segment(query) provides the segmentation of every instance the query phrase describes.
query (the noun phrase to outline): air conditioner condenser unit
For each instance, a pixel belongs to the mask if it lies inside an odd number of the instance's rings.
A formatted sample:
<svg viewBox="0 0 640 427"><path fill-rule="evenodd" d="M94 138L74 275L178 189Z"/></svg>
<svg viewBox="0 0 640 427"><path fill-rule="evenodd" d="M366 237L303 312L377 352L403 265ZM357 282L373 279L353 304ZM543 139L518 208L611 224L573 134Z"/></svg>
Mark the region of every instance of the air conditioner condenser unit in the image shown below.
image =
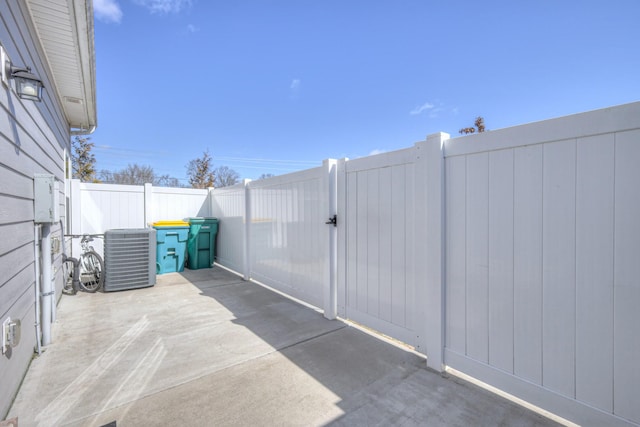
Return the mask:
<svg viewBox="0 0 640 427"><path fill-rule="evenodd" d="M106 231L104 243L105 280L103 288L105 292L125 290L154 286L156 282L156 229L114 229Z"/></svg>

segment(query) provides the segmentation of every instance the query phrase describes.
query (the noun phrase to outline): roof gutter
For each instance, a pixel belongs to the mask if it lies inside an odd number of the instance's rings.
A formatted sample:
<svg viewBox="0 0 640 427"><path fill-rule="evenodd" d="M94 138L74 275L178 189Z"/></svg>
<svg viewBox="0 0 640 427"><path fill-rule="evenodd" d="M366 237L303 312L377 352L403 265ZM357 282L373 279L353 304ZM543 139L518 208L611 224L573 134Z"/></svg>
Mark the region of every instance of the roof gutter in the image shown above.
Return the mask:
<svg viewBox="0 0 640 427"><path fill-rule="evenodd" d="M87 129L83 128L80 128L75 130L71 130L70 134L73 136L78 135L89 135L93 133L96 129L97 127L98 126L94 125Z"/></svg>

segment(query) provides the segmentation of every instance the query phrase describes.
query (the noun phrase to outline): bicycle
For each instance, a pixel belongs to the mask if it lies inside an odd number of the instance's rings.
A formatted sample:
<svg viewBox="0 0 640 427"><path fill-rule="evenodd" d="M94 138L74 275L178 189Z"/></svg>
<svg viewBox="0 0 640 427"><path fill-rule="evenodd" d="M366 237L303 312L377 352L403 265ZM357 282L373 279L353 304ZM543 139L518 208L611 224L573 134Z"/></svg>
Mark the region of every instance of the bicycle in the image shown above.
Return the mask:
<svg viewBox="0 0 640 427"><path fill-rule="evenodd" d="M64 290L69 293L75 294L79 288L86 292L93 293L97 292L104 285L104 263L102 258L94 249L90 244L94 237L102 237L102 235L87 235L82 236L74 235L69 235L66 237L81 237L80 243L82 252L78 259L64 256L63 259Z"/></svg>

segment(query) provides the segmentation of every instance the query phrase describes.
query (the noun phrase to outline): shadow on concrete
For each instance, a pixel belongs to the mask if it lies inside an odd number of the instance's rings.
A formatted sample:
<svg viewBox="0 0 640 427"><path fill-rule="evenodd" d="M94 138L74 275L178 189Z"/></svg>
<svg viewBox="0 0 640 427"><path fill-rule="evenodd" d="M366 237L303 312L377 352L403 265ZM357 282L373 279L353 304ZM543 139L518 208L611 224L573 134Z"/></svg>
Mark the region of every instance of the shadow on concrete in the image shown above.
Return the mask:
<svg viewBox="0 0 640 427"><path fill-rule="evenodd" d="M200 276L225 276L229 273L219 267L206 272L188 271L182 275L200 290L202 296L212 298L233 313L233 324L246 328L275 351L262 356L259 361L249 362L238 373L235 384L255 409L240 421L248 424L265 422L265 414L273 413L275 405L286 409L286 415L281 414L270 420L275 424L285 421L300 425L445 425L449 426L488 425L557 425L551 421L463 380L443 376L427 368L423 358L411 351L376 338L339 320L329 321L320 312L304 306L259 285L228 277L229 283L224 280L200 280Z"/></svg>

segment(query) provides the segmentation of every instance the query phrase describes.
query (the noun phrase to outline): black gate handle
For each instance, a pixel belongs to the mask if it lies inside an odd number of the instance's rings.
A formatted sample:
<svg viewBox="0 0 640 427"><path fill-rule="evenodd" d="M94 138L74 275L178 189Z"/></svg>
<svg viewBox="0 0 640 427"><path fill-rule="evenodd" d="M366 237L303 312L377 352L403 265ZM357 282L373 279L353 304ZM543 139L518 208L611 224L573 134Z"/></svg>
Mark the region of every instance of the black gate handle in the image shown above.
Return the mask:
<svg viewBox="0 0 640 427"><path fill-rule="evenodd" d="M335 228L336 226L337 228L337 215L333 215L333 217L329 218L329 220L324 223L326 224L333 224Z"/></svg>

